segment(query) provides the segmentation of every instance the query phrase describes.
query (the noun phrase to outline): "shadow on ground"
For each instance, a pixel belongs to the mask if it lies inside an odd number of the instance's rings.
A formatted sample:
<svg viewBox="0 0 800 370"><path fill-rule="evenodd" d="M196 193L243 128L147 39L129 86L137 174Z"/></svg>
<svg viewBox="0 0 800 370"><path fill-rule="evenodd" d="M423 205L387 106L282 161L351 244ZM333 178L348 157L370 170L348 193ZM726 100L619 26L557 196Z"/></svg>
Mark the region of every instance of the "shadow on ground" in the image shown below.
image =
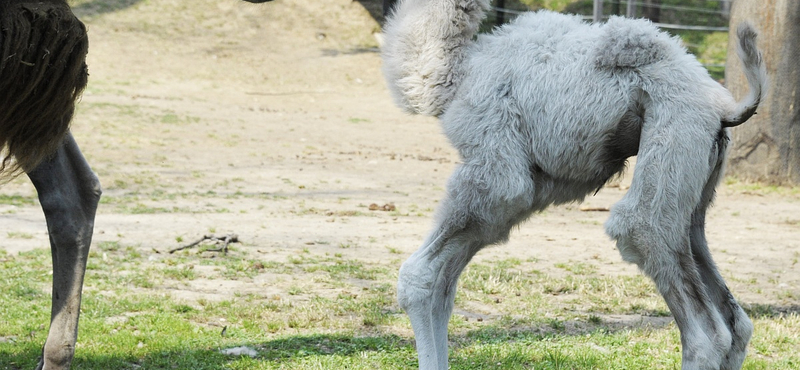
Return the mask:
<svg viewBox="0 0 800 370"><path fill-rule="evenodd" d="M743 308L751 319L767 319L779 317L793 314L800 315L800 304L782 305L761 304L755 303L741 303Z"/></svg>
<svg viewBox="0 0 800 370"><path fill-rule="evenodd" d="M383 6L384 0L355 0L360 4L369 12L372 18L376 20L379 24L383 25L385 19L383 15Z"/></svg>
<svg viewBox="0 0 800 370"><path fill-rule="evenodd" d="M319 363L321 357L335 356L335 361L366 361L379 362L382 368L411 369L416 367L416 354L413 341L390 333L373 332L361 334L317 334L289 336L265 342L243 342L231 345L230 343L216 345L212 343L188 344L183 348L147 353L141 357L128 354L88 357L82 353L80 343L73 365L74 369L118 369L125 368L148 369L217 369L230 367L233 362L237 362L236 368L259 365L264 363L288 365L302 363L307 358ZM666 328L671 321L671 317L660 317L666 320L655 326L651 320L616 322L583 323L576 326L539 326L508 328L496 324L449 336L453 348L464 348L495 343L532 342L547 341L560 337L579 337L592 333L612 334L629 330L672 330ZM534 368L547 368L553 360L570 369L593 369L604 360L602 352L596 356L583 354L574 358L567 352L562 351L538 358L525 358L523 363ZM42 351L37 343L22 340L11 354L6 350L0 350L0 369L18 370L34 368ZM522 360L513 352L488 358L479 351L461 351L451 356L453 368L497 368L498 363L518 363ZM744 304L749 315L754 319L773 318L800 313L800 305L778 305ZM218 351L222 348L230 348L238 345L250 347L258 351L258 356L252 359L223 355ZM553 354L557 359L549 358Z"/></svg>
<svg viewBox="0 0 800 370"><path fill-rule="evenodd" d="M258 356L253 359L222 355L217 346L187 344L185 348L152 352L140 357L127 354L116 356L98 356L88 357L81 352L79 343L73 369L121 369L125 368L148 369L217 369L230 367L232 362L247 361L236 366L256 366L260 363L285 364L302 363L305 359L336 356L336 361L359 361L366 360L380 362L381 368L403 369L416 367L416 353L412 341L387 332L368 335L320 334L291 336L260 343L238 343L258 351ZM584 335L585 331L569 331L540 328L505 329L500 327L490 326L450 336L455 347L461 348L492 343L507 343L523 341L534 342L555 336ZM32 342L19 343L23 348L14 353L0 352L0 369L30 369L34 367L41 352ZM489 361L485 355L466 351L452 358L454 366L473 368L495 368L497 363L507 362L502 356L494 357ZM571 364L573 369L594 368L580 365L586 358L574 359L562 358L565 364ZM615 332L624 329L617 326L605 327L601 324L594 327L591 331ZM548 359L525 359L536 368ZM490 367L475 367L479 363ZM227 343L226 348L237 347ZM519 361L509 357L508 361Z"/></svg>
<svg viewBox="0 0 800 370"><path fill-rule="evenodd" d="M240 344L257 350L259 355L254 358L222 355L217 348L200 348L196 345L188 345L184 348L167 351L152 352L140 357L128 355L84 357L79 352L72 364L72 369L138 369L142 370L163 369L190 369L197 370L231 368L260 368L264 365L291 368L308 362L322 366L329 361L336 364L368 364L388 369L414 369L417 365L416 353L412 342L391 334L381 334L373 336L359 337L335 334L323 335L295 336L262 343L244 343ZM519 358L506 358L502 355L488 357L484 354L467 351L451 358L453 368L472 368L489 369L498 368L498 363L509 361L518 362ZM32 348L18 354L0 353L0 369L21 370L35 367L40 351ZM559 355L558 362L570 369L595 369L600 357L594 358L587 364L587 356L572 358L567 355ZM488 336L500 333L475 333L473 343L466 337L458 340L459 346L483 343ZM521 332L511 335L499 335L496 340L501 341L528 340L539 340L538 336L534 338ZM527 365L539 368L552 360L545 358L524 359Z"/></svg>
<svg viewBox="0 0 800 370"><path fill-rule="evenodd" d="M92 0L72 7L73 12L79 17L83 17L99 15L107 13L110 13L126 9L141 2L143 0Z"/></svg>

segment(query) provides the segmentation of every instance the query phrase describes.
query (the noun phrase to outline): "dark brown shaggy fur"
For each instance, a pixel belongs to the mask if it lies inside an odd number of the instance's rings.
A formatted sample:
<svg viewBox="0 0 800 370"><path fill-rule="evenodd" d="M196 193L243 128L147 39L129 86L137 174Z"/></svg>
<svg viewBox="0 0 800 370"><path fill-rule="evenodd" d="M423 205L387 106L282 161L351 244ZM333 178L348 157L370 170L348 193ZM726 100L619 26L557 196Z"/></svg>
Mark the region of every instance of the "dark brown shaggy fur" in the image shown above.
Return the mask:
<svg viewBox="0 0 800 370"><path fill-rule="evenodd" d="M30 171L56 150L67 133L77 99L86 86L88 75L85 59L88 49L88 40L85 27L73 14L64 0L0 0L0 147L3 151L0 157L0 179L17 175L22 171Z"/></svg>

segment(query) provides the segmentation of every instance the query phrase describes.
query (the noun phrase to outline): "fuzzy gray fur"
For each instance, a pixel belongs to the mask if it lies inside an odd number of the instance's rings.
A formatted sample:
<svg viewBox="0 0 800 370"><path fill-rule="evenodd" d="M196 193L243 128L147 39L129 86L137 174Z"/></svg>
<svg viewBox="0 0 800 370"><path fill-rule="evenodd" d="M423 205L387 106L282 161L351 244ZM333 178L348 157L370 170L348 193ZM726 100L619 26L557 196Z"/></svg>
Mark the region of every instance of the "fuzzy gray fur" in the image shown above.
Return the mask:
<svg viewBox="0 0 800 370"><path fill-rule="evenodd" d="M605 24L586 24L577 17L548 12L529 13L487 35L473 36L488 4L483 0L402 0L386 25L383 55L385 76L398 105L410 112L439 116L445 133L463 159L448 183L447 195L438 211L437 226L423 245L400 268L397 300L410 316L416 338L421 370L447 370L447 328L459 275L474 254L487 245L506 241L511 227L552 204L580 201L622 170L629 156L638 155L632 187L613 209L605 231L615 239L624 259L637 264L654 282L670 308L681 332L684 370L723 370L740 369L753 326L727 289L708 252L704 231L705 213L721 176L728 139L722 122L745 118L749 109L757 106L766 88L766 76L752 28L745 24L739 33L741 54L752 92L738 104L727 89L715 82L695 58L687 53L681 43L645 21L613 17Z"/></svg>

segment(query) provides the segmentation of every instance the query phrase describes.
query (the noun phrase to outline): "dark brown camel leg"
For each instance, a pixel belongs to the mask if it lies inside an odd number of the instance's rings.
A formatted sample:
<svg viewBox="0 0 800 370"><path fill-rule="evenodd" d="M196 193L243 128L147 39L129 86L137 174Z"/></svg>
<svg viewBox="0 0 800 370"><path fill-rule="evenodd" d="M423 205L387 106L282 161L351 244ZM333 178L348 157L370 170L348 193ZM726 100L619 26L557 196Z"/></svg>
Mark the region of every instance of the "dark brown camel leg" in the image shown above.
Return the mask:
<svg viewBox="0 0 800 370"><path fill-rule="evenodd" d="M80 151L72 135L68 134L58 151L27 174L38 191L39 199L46 219L51 247L53 266L53 278L51 324L43 351L42 358L37 369L68 369L72 361L77 337L82 288L87 259L92 237L95 214L101 193L99 181Z"/></svg>

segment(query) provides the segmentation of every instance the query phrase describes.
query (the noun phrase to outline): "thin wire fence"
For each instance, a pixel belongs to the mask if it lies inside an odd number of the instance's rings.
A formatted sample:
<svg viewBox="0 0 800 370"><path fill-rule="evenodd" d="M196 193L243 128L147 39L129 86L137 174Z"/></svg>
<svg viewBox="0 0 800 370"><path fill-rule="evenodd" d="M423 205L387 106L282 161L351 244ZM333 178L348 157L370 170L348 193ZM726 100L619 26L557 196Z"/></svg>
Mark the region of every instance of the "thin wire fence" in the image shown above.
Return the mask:
<svg viewBox="0 0 800 370"><path fill-rule="evenodd" d="M604 4L617 5L616 10L623 12L629 16L637 16L637 10L644 12L644 8L655 8L671 12L702 14L701 19L716 18L716 22L709 22L712 24L682 24L663 22L653 22L654 25L665 30L676 31L721 32L728 32L729 27L719 25L721 20L726 19L729 14L730 5L731 1L721 0L710 0L705 3L716 3L718 9L712 9L705 7L673 5L632 0L595 0L592 14L575 14L587 21L601 21L607 19L610 14L602 14ZM500 23L508 21L529 11L527 10L510 9L502 6L494 6L490 9L496 13L494 18ZM724 63L704 63L705 68L724 71ZM498 4L503 5L506 1L502 1Z"/></svg>
<svg viewBox="0 0 800 370"><path fill-rule="evenodd" d="M638 1L611 1L602 1L601 3L609 4L628 5L630 2L636 9L647 8L657 8L663 10L671 10L685 12L689 12L713 15L717 15L723 17L729 13L724 10L717 10L705 8L685 6L680 6L664 4L655 4ZM664 29L675 30L702 31L715 32L727 32L730 28L722 26L694 25L680 24L657 22L652 23L657 26ZM491 7L494 12L518 16L528 11L520 10L511 9L495 6ZM591 15L581 14L577 14L585 20L607 19L607 16L599 16L596 14ZM506 21L508 17L497 17ZM718 3L725 1L711 1Z"/></svg>
<svg viewBox="0 0 800 370"><path fill-rule="evenodd" d="M687 11L699 13L714 14L725 15L729 12L722 10L716 10L705 8L693 7L687 6L667 5L659 3L657 4L647 3L639 1L632 1L633 5L643 7L665 9L670 10L674 10ZM615 4L628 3L628 1L606 1L609 3ZM711 1L717 3L721 3L724 1Z"/></svg>

